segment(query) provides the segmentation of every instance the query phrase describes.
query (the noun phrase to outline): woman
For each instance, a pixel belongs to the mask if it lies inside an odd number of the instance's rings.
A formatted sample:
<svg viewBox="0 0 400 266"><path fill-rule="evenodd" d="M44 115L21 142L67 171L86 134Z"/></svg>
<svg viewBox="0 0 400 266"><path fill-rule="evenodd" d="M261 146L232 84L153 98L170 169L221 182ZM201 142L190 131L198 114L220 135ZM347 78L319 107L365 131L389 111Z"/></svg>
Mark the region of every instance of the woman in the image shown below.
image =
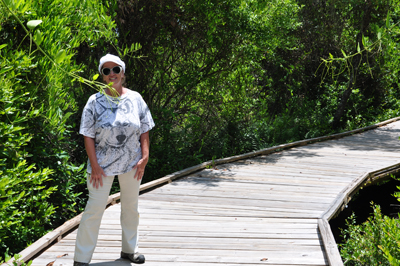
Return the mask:
<svg viewBox="0 0 400 266"><path fill-rule="evenodd" d="M125 73L125 63L117 56L108 54L100 59L99 70L105 84L112 84L113 90L105 89L104 93L96 93L90 97L83 111L81 123L80 132L84 137L85 148L89 158L87 171L88 173L87 184L89 192L89 199L79 226L75 247L74 266L87 266L91 260L96 244L101 220L115 175L118 175L120 186L121 196L122 258L128 259L135 263L145 263L145 257L137 251L139 214L138 209L138 198L140 185L149 157L149 131L155 126L150 111L140 94L124 87Z"/></svg>

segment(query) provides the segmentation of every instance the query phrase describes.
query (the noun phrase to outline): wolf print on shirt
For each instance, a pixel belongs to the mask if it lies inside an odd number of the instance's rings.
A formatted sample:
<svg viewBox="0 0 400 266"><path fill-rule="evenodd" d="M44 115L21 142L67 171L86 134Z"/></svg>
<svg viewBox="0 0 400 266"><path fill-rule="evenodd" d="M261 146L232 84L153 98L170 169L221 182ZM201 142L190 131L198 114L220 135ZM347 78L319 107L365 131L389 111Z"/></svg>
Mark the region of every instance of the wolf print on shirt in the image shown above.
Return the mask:
<svg viewBox="0 0 400 266"><path fill-rule="evenodd" d="M140 135L148 131L154 127L154 122L151 116L150 110L140 95L136 92L128 90L129 92L118 98L113 98L100 93L91 96L88 101L83 111L81 123L80 134L95 139L95 143L97 159L107 176L122 174L130 171L141 158ZM90 162L88 164L88 172L91 172Z"/></svg>

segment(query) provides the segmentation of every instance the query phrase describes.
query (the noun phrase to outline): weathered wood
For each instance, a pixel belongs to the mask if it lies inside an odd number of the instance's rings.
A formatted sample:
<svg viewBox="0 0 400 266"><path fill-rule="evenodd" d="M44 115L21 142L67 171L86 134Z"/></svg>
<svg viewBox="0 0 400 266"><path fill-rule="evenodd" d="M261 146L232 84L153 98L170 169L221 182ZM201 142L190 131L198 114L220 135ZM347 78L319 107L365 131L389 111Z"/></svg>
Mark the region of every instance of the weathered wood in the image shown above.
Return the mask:
<svg viewBox="0 0 400 266"><path fill-rule="evenodd" d="M21 259L24 261L28 261L40 251L48 246L58 239L64 234L78 225L79 225L81 218L82 214L81 214L68 221L61 226L54 230L50 232L35 242L30 246L19 253L21 255Z"/></svg>
<svg viewBox="0 0 400 266"><path fill-rule="evenodd" d="M329 263L329 265L334 266L339 266L344 265L343 263L339 252L333 235L328 222L326 219L319 219L318 224L321 235L326 252Z"/></svg>
<svg viewBox="0 0 400 266"><path fill-rule="evenodd" d="M318 142L330 139L334 139L355 134L383 126L399 120L400 120L400 117L396 117L376 124L359 129L337 134L309 139L308 140L298 141L291 143L280 145L265 149L236 156L205 162L201 164L176 172L170 175L164 177L142 185L140 189L142 191L158 186L165 183L172 182L173 180L205 168L210 166L214 166L253 157L264 154L269 154L278 151L282 149L286 149L292 147L304 145L311 143ZM120 198L117 195L116 198Z"/></svg>
<svg viewBox="0 0 400 266"><path fill-rule="evenodd" d="M393 171L400 171L400 163L395 164L387 166L374 171L373 172L365 173L358 178L354 179L351 183L349 183L343 191L339 193L335 200L327 210L327 211L322 214L321 218L329 221L332 217L340 211L351 199L351 195L355 193L362 185L364 183L368 182L368 179L377 175L381 178L389 174Z"/></svg>
<svg viewBox="0 0 400 266"><path fill-rule="evenodd" d="M281 145L245 154L207 162L169 175L141 186L142 193L154 188L151 192L142 194L139 201L141 214L140 235L143 250L147 258L146 265L195 265L200 262L202 266L219 264L280 265L336 265L337 249L329 228L328 220L344 207L356 189L361 186L400 170L397 133L391 133L391 129L400 130L400 124L396 123L383 129L379 127L400 119L396 118L368 127L348 132ZM100 230L98 252L94 254L93 262L99 265L107 263L125 264L124 260L118 260L120 248L120 233L118 204L106 211ZM46 253L35 259L33 265L42 265L64 250L68 250L69 256L57 259L55 266L61 263L65 266L71 265L71 261L76 230L50 249L50 253ZM33 256L35 248L42 248L58 239L79 223L80 218L71 225L59 227L59 232L54 232L31 246L31 251L25 253L23 260ZM112 205L119 201L121 195L117 193L109 197L108 203ZM265 262L258 257L267 251ZM166 183L170 184L160 188L154 189ZM380 128L375 131L366 131L375 128ZM345 139L341 137L355 135ZM185 177L177 182L173 181Z"/></svg>
<svg viewBox="0 0 400 266"><path fill-rule="evenodd" d="M161 206L160 201L156 201L142 200L140 205L142 206L140 212L143 213L153 213L157 212L162 213L168 213L172 212L178 215L196 214L210 216L235 217L246 217L269 218L302 218L307 219L319 217L321 215L321 211L304 210L294 209L288 209L282 210L281 208L265 207L264 208L248 206L243 207L221 206L219 207L205 204L179 203L169 203L165 206ZM168 210L165 210L167 206Z"/></svg>

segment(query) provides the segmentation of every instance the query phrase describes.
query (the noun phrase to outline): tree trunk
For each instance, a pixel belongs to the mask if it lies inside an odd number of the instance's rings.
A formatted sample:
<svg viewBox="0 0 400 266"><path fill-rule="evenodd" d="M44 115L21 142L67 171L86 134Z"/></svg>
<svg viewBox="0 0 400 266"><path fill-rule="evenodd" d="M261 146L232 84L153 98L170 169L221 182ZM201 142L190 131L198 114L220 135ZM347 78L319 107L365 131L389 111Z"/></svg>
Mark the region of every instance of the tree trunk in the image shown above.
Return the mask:
<svg viewBox="0 0 400 266"><path fill-rule="evenodd" d="M333 119L332 126L335 129L339 128L340 124L340 120L343 115L345 111L348 100L349 99L353 89L354 81L354 77L357 73L356 74L356 70L354 70L354 74L353 72L349 82L348 87L343 93L339 104Z"/></svg>
<svg viewBox="0 0 400 266"><path fill-rule="evenodd" d="M343 93L340 102L336 111L334 117L332 124L332 128L336 129L340 127L340 121L346 109L347 103L349 99L357 79L358 69L362 62L362 54L359 54L353 57L351 65L355 67L351 71L350 78L347 89ZM362 41L362 38L369 26L371 18L371 13L373 9L372 2L371 0L366 0L364 8L363 17L361 21L360 32L357 34L355 52L359 44L361 51L364 49Z"/></svg>

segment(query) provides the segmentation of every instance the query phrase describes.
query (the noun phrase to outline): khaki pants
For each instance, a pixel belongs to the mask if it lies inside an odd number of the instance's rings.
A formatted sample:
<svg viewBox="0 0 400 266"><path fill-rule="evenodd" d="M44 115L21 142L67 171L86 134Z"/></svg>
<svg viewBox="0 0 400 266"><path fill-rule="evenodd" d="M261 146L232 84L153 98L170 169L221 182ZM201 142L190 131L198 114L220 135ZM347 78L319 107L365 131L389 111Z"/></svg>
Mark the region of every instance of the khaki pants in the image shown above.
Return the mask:
<svg viewBox="0 0 400 266"><path fill-rule="evenodd" d="M103 177L103 186L96 189L90 183L90 178L88 174L87 185L89 192L89 198L79 226L76 240L74 261L79 262L86 263L90 262L97 242L101 220L104 212L110 191L115 176ZM122 251L126 253L137 253L139 214L138 209L138 198L141 181L134 179L135 170L132 171L118 176L120 186L121 198L121 216L120 218L122 230Z"/></svg>

